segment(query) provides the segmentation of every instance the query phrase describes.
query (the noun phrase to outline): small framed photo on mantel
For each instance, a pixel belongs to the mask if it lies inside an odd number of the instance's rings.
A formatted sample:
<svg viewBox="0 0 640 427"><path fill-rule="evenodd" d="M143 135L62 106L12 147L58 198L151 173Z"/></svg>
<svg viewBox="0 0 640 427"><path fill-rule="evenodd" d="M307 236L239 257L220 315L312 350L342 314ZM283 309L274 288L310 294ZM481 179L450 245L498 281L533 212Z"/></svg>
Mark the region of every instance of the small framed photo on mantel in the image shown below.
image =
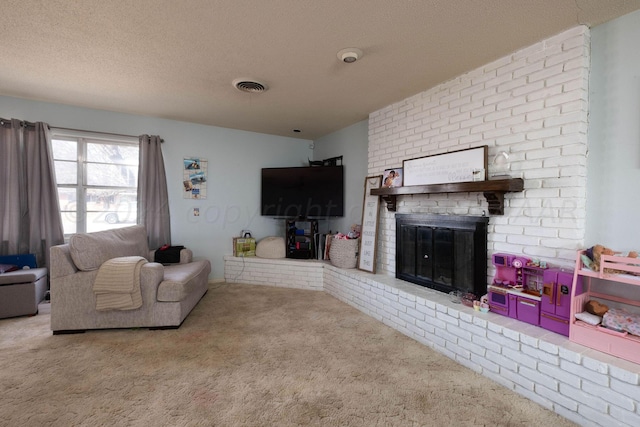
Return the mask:
<svg viewBox="0 0 640 427"><path fill-rule="evenodd" d="M383 174L383 182L382 187L385 188L399 187L403 186L403 168L394 168L392 169L386 169Z"/></svg>

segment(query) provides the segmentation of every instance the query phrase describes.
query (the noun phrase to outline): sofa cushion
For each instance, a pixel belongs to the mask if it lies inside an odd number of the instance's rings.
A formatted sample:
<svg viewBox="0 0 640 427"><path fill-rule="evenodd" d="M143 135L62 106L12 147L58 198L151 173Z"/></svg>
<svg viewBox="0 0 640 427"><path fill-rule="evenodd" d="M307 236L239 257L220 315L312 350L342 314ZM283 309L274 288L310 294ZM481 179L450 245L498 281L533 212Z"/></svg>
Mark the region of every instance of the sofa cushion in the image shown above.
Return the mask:
<svg viewBox="0 0 640 427"><path fill-rule="evenodd" d="M164 302L179 302L186 298L193 290L193 279L205 271L208 276L208 270L210 265L208 261L201 260L199 261L194 261L188 264L175 264L164 267L164 280L159 284L157 292L157 301Z"/></svg>
<svg viewBox="0 0 640 427"><path fill-rule="evenodd" d="M130 256L141 256L147 258L149 252L146 229L144 226L139 225L130 227L84 234L76 234L72 235L69 241L70 254L76 266L80 270L87 271L96 270L106 261L115 257Z"/></svg>

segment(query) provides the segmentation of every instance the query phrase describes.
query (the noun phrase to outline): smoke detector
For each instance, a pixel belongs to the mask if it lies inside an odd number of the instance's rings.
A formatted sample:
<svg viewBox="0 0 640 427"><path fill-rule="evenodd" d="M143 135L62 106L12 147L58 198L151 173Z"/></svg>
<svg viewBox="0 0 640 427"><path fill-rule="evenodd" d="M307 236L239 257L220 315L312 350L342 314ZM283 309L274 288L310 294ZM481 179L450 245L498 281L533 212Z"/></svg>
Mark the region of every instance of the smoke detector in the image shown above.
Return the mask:
<svg viewBox="0 0 640 427"><path fill-rule="evenodd" d="M235 79L232 83L234 87L240 91L244 92L253 93L259 93L264 92L268 89L267 85L256 80L243 78L238 78L240 79Z"/></svg>
<svg viewBox="0 0 640 427"><path fill-rule="evenodd" d="M338 59L345 63L351 63L355 62L363 56L363 52L357 48L347 48L340 50L337 54Z"/></svg>

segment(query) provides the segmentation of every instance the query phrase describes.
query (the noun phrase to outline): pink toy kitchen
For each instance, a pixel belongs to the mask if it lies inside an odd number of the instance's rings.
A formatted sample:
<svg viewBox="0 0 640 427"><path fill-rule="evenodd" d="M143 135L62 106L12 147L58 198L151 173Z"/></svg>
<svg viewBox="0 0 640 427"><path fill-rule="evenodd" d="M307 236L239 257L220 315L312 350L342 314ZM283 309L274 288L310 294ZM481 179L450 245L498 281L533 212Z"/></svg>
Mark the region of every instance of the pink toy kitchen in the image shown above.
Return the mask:
<svg viewBox="0 0 640 427"><path fill-rule="evenodd" d="M488 287L488 304L492 312L507 316L569 337L569 323L571 308L571 299L574 275L574 270L549 266L546 262L534 260L521 256L502 253L497 253L492 255L492 261L496 271L492 282ZM578 282L577 286L581 288L582 284Z"/></svg>

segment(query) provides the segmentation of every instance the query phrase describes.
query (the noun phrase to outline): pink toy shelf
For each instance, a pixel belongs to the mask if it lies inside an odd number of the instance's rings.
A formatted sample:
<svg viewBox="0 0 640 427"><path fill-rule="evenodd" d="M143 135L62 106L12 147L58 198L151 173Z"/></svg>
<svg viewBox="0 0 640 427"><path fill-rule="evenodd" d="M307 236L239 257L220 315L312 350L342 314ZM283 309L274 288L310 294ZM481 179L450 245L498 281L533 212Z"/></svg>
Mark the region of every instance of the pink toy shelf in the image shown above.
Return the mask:
<svg viewBox="0 0 640 427"><path fill-rule="evenodd" d="M582 258L586 251L578 251L576 259L576 267L574 271L574 285L572 289L569 337L571 341L635 363L640 363L640 336L624 331L616 330L606 327L599 323L597 318L590 317L586 320L590 322L576 319L576 314L583 313L587 301L594 299L606 304L610 301L630 306L640 307L640 301L626 299L612 294L592 291L591 278L602 279L614 282L640 286L640 259L617 256L601 255L600 270L595 272L584 266ZM633 320L634 324L630 325L632 330L637 330L640 322L640 316L635 315L631 316L625 316L627 320L636 318L637 322ZM598 288L611 289L611 293L615 292L616 283L611 283ZM584 279L581 294L580 287L575 285L581 278Z"/></svg>

